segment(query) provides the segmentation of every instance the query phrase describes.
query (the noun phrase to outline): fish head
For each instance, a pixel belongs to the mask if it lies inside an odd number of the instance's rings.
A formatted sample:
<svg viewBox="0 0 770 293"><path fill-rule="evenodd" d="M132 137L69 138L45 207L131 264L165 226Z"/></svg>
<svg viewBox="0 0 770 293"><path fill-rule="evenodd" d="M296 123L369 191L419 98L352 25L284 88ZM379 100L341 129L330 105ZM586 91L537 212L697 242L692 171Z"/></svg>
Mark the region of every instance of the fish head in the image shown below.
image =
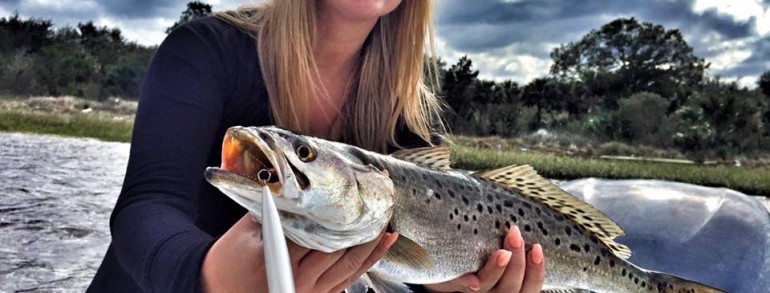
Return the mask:
<svg viewBox="0 0 770 293"><path fill-rule="evenodd" d="M294 239L311 237L315 240L301 239L296 242L307 247L325 251L336 250L317 243L319 238L334 239L347 247L374 239L387 224L394 208L395 192L393 184L387 172L364 163L360 156L361 149L351 153L352 146L294 133L274 127L233 127L228 130L223 141L221 166L207 168L205 178L225 194L250 211L255 218L261 219L262 194L265 185L269 186L288 238ZM340 237L355 238L345 242Z"/></svg>

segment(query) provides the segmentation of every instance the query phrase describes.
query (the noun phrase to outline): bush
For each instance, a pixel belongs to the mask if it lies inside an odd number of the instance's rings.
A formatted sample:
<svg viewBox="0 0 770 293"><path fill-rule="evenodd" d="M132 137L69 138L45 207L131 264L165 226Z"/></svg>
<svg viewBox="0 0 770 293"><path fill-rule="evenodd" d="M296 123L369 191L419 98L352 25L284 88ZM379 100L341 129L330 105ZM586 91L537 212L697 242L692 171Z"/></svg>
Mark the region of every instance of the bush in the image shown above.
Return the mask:
<svg viewBox="0 0 770 293"><path fill-rule="evenodd" d="M667 119L667 110L669 106L669 102L657 94L643 92L632 95L628 98L619 101L618 117L623 127L621 135L628 141L637 143L665 145L669 144L670 139L668 135L659 135L664 129ZM667 139L661 143L661 139Z"/></svg>

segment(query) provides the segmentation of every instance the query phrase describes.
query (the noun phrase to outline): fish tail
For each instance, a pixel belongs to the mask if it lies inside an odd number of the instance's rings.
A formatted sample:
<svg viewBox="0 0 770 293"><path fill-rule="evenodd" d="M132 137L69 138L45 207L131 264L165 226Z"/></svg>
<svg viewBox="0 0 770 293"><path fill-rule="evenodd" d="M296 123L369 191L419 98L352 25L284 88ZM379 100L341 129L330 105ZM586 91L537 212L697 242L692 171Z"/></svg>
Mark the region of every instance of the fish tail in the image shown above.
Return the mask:
<svg viewBox="0 0 770 293"><path fill-rule="evenodd" d="M702 284L675 276L659 272L649 271L650 280L654 280L653 288L657 287L657 291L660 293L727 293L725 291Z"/></svg>

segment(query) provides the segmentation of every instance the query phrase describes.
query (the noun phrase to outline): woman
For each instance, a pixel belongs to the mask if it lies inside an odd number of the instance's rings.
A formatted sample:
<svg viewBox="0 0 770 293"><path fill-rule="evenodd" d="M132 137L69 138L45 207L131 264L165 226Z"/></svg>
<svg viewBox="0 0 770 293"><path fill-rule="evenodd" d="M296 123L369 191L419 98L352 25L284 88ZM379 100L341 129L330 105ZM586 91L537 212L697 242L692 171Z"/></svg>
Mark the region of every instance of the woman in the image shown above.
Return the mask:
<svg viewBox="0 0 770 293"><path fill-rule="evenodd" d="M415 0L276 0L264 6L248 8L189 23L171 33L158 50L147 73L137 114L128 168L122 191L111 218L112 243L89 291L100 292L143 291L266 292L266 284L259 225L241 208L221 194L202 178L204 167L220 165L221 142L226 128L236 125L277 125L281 127L382 152L392 151L397 147L424 146L431 136L431 123L439 114L439 102L426 86L423 76L423 43L432 40L431 1ZM377 240L331 254L308 250L290 242L290 251L298 292L339 292L349 285L377 261L396 240L397 235L383 233ZM495 252L486 266L476 274L470 274L449 282L425 286L426 291L458 291L539 292L544 272L543 252L535 248L526 258L520 233L514 228L506 240L505 249Z"/></svg>

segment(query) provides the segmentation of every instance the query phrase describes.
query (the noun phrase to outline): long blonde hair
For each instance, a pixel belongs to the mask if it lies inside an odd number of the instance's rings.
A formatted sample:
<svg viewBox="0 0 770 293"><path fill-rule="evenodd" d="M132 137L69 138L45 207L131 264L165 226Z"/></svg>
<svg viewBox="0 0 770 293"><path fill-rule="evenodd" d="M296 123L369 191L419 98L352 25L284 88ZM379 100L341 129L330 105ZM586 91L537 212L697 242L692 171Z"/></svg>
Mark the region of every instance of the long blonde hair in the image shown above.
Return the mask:
<svg viewBox="0 0 770 293"><path fill-rule="evenodd" d="M364 45L358 74L344 108L345 120L344 141L371 150L384 152L389 144L398 145L395 139L396 129L401 119L410 130L429 143L431 133L437 130L444 131L443 124L440 120L443 105L428 84L438 88L437 68L435 62L432 19L433 1L425 0L403 0L393 12L380 18ZM300 0L276 0L268 4L243 6L234 11L217 12L216 16L248 32L256 38L262 75L268 92L273 118L278 126L300 132L306 132L310 129L307 120L300 119L309 109L309 88L323 88L313 82L313 77L317 73L312 49L315 39L316 1Z"/></svg>

